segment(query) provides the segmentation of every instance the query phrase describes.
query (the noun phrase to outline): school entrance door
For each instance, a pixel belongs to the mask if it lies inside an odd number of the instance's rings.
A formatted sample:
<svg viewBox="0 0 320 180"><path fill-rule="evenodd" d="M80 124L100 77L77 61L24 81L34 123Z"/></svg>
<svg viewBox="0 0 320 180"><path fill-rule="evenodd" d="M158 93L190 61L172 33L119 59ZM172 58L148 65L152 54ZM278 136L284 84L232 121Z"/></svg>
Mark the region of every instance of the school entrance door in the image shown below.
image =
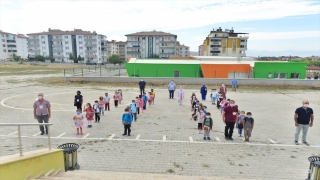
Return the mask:
<svg viewBox="0 0 320 180"><path fill-rule="evenodd" d="M174 77L180 77L180 71L174 71Z"/></svg>

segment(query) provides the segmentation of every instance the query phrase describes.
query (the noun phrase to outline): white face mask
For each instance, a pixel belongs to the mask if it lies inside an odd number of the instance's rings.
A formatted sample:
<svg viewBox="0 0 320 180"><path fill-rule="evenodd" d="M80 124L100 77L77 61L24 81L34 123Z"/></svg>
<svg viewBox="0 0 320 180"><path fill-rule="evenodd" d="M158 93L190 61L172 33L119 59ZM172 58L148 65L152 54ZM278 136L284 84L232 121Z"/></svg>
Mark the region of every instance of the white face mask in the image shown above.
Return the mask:
<svg viewBox="0 0 320 180"><path fill-rule="evenodd" d="M233 105L235 104L230 104L231 107L235 106Z"/></svg>
<svg viewBox="0 0 320 180"><path fill-rule="evenodd" d="M310 105L308 104L303 104L304 107L308 107Z"/></svg>
<svg viewBox="0 0 320 180"><path fill-rule="evenodd" d="M38 99L42 99L43 97L42 96L38 96Z"/></svg>
<svg viewBox="0 0 320 180"><path fill-rule="evenodd" d="M248 115L246 116L250 118L251 116L252 115Z"/></svg>
<svg viewBox="0 0 320 180"><path fill-rule="evenodd" d="M206 116L206 118L210 118L210 116Z"/></svg>

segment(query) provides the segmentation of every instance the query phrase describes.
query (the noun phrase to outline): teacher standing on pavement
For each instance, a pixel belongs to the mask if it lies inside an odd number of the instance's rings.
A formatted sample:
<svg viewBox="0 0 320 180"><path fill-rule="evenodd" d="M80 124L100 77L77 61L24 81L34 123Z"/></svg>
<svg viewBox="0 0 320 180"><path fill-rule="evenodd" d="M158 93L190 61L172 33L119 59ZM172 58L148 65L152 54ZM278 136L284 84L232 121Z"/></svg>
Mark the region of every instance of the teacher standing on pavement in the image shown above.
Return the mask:
<svg viewBox="0 0 320 180"><path fill-rule="evenodd" d="M235 104L235 102L234 100L230 100L230 102L229 106L224 107L224 111L222 115L222 119L225 124L225 139L228 140L233 140L232 136L235 123L237 119L238 115L238 108Z"/></svg>
<svg viewBox="0 0 320 180"><path fill-rule="evenodd" d="M174 99L174 92L176 88L176 85L173 80L169 83L168 87L169 93L169 99Z"/></svg>
<svg viewBox="0 0 320 180"><path fill-rule="evenodd" d="M38 100L36 101L35 102L33 106L34 110L34 119L37 119L39 123L48 123L50 118L51 118L51 106L49 102L50 101L45 100L44 97L43 93L39 93L38 96ZM47 126L45 127L46 131L44 131L44 126L38 126L40 127L41 135L44 135L44 133L48 134L48 128Z"/></svg>
<svg viewBox="0 0 320 180"><path fill-rule="evenodd" d="M205 101L206 99L207 92L207 88L204 84L200 89L201 97L202 97L202 101Z"/></svg>
<svg viewBox="0 0 320 180"><path fill-rule="evenodd" d="M308 132L308 128L313 126L314 117L312 108L309 108L309 101L305 100L302 103L302 107L297 108L294 115L295 124L296 128L295 137L295 144L298 145L299 143L298 144L299 135L302 129L302 143L308 146L310 146L309 145L306 140L307 132Z"/></svg>
<svg viewBox="0 0 320 180"><path fill-rule="evenodd" d="M145 89L146 83L142 78L139 83L140 93L140 95L143 95L145 93Z"/></svg>

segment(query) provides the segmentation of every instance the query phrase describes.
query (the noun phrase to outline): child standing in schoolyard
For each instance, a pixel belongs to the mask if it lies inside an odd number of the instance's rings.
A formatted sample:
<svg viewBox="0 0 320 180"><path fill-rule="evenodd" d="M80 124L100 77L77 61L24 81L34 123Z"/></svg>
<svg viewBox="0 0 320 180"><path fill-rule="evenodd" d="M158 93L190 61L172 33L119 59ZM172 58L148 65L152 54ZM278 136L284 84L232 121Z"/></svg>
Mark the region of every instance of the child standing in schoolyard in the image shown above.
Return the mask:
<svg viewBox="0 0 320 180"><path fill-rule="evenodd" d="M117 91L115 91L115 93L113 97L114 101L114 104L117 109L118 106L118 102L120 98L119 92Z"/></svg>
<svg viewBox="0 0 320 180"><path fill-rule="evenodd" d="M220 102L220 113L222 116L222 113L224 109L224 108L227 104L226 98L222 98L224 99Z"/></svg>
<svg viewBox="0 0 320 180"><path fill-rule="evenodd" d="M207 106L203 106L203 113L206 114L207 110Z"/></svg>
<svg viewBox="0 0 320 180"><path fill-rule="evenodd" d="M134 118L134 121L138 120L137 119L137 110L135 100L132 100L132 103L130 105L130 109L132 114Z"/></svg>
<svg viewBox="0 0 320 180"><path fill-rule="evenodd" d="M83 135L82 127L83 129L84 125L83 118L84 120L84 118L82 114L81 113L81 109L79 109L75 112L77 113L73 116L74 123L76 128L77 128L77 132L76 135ZM80 132L79 134L79 130L80 128Z"/></svg>
<svg viewBox="0 0 320 180"><path fill-rule="evenodd" d="M236 128L238 128L238 136L241 137L242 135L243 126L243 122L245 117L245 111L240 111L240 115L238 115L238 117L236 121Z"/></svg>
<svg viewBox="0 0 320 180"><path fill-rule="evenodd" d="M84 109L83 112L86 112L86 118L88 122L88 126L86 127L91 128L92 128L92 122L94 119L94 110L91 105L90 103L87 103L85 107L82 109Z"/></svg>
<svg viewBox="0 0 320 180"><path fill-rule="evenodd" d="M221 101L222 103L223 97L220 93L219 95L219 98L217 98L217 109L220 109L221 106L220 105Z"/></svg>
<svg viewBox="0 0 320 180"><path fill-rule="evenodd" d="M110 111L110 96L109 98L108 93L105 93L105 98L104 96L105 104L105 111L108 111L106 110Z"/></svg>
<svg viewBox="0 0 320 180"><path fill-rule="evenodd" d="M151 89L151 94L153 98L152 97L152 102L154 106L155 94L155 93L153 89Z"/></svg>
<svg viewBox="0 0 320 180"><path fill-rule="evenodd" d="M140 100L138 96L137 96L135 100L136 108L137 115L140 116Z"/></svg>
<svg viewBox="0 0 320 180"><path fill-rule="evenodd" d="M104 116L105 102L104 98L101 96L99 98L99 103L98 101L99 106L99 110L101 116L102 114Z"/></svg>
<svg viewBox="0 0 320 180"><path fill-rule="evenodd" d="M118 96L119 94L118 104L121 104L122 99L123 101L123 97L122 90L120 89L118 89Z"/></svg>
<svg viewBox="0 0 320 180"><path fill-rule="evenodd" d="M211 95L211 99L212 105L215 105L215 102L218 96L218 94L216 90L217 89L212 89Z"/></svg>
<svg viewBox="0 0 320 180"><path fill-rule="evenodd" d="M244 130L245 142L249 142L249 139L251 136L254 125L254 119L252 118L252 114L251 112L247 112L247 116L245 117L243 122Z"/></svg>
<svg viewBox="0 0 320 180"><path fill-rule="evenodd" d="M203 125L203 121L205 117L205 113L204 115L203 110L201 110L198 112L189 119L192 120L192 118L196 118L197 119L198 127L198 134L202 134Z"/></svg>
<svg viewBox="0 0 320 180"><path fill-rule="evenodd" d="M100 121L100 110L99 105L97 100L96 100L94 105L93 106L94 111L95 115L95 123L99 123Z"/></svg>
<svg viewBox="0 0 320 180"><path fill-rule="evenodd" d="M125 112L122 116L122 123L124 126L124 132L123 136L128 135L129 137L131 132L132 116L129 111L130 108L128 106L126 109L125 107Z"/></svg>
<svg viewBox="0 0 320 180"><path fill-rule="evenodd" d="M191 107L191 111L195 111L194 110L196 104L196 100L197 100L196 96L194 92L192 92L192 94L190 98Z"/></svg>
<svg viewBox="0 0 320 180"><path fill-rule="evenodd" d="M142 97L144 105L143 103L143 109L146 110L146 108L148 97L147 98L146 93L143 93L143 97Z"/></svg>
<svg viewBox="0 0 320 180"><path fill-rule="evenodd" d="M150 91L148 94L148 103L150 107L151 105L153 96L152 98L152 95Z"/></svg>
<svg viewBox="0 0 320 180"><path fill-rule="evenodd" d="M144 102L142 98L142 95L139 95L139 99L138 97L139 103L139 112L141 109L142 114L144 110L143 105L144 107Z"/></svg>
<svg viewBox="0 0 320 180"><path fill-rule="evenodd" d="M211 140L210 137L210 130L212 130L213 122L212 117L211 119L211 114L208 112L207 112L205 117L203 121L203 122L204 138L202 139L207 140Z"/></svg>

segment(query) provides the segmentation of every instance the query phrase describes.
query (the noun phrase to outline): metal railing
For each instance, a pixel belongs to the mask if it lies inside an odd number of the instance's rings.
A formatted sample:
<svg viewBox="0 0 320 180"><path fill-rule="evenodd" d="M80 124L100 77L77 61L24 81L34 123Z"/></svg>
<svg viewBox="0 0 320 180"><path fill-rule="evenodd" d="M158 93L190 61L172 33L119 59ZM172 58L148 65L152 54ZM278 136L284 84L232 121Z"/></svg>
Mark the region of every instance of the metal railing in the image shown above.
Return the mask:
<svg viewBox="0 0 320 180"><path fill-rule="evenodd" d="M23 156L22 151L21 134L20 126L42 126L46 125L47 126L48 142L48 146L49 150L51 150L51 146L50 133L50 126L54 124L50 123L0 123L0 126L18 126L18 136L19 144L20 156Z"/></svg>

